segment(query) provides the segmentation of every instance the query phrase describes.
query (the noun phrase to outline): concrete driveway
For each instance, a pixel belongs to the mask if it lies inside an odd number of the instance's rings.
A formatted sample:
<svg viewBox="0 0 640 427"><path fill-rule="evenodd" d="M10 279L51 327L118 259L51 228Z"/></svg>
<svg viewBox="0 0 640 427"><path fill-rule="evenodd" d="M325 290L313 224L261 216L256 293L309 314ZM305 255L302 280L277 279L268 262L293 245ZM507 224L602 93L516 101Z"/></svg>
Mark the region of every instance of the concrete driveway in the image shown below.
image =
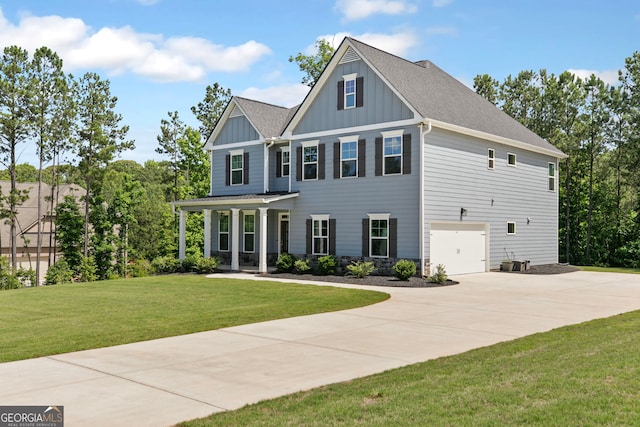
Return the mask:
<svg viewBox="0 0 640 427"><path fill-rule="evenodd" d="M64 405L65 426L169 426L181 421L240 407L249 403L327 384L347 380L446 355L450 355L566 325L640 309L640 275L575 272L569 274L545 276L493 273L459 276L460 285L440 288L368 288L391 293L389 301L363 308L266 322L164 339L0 364L0 405ZM253 277L239 274L238 278Z"/></svg>

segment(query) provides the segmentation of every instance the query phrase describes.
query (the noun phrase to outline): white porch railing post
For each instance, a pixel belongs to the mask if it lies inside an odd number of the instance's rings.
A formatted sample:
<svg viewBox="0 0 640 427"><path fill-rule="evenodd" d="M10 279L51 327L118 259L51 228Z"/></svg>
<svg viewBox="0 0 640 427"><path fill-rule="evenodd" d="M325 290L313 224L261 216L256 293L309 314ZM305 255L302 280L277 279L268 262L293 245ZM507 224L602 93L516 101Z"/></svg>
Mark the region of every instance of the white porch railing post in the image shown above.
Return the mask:
<svg viewBox="0 0 640 427"><path fill-rule="evenodd" d="M240 217L239 213L241 209L235 208L231 208L232 213L231 224L232 228L231 239L231 271L239 271L239 237Z"/></svg>

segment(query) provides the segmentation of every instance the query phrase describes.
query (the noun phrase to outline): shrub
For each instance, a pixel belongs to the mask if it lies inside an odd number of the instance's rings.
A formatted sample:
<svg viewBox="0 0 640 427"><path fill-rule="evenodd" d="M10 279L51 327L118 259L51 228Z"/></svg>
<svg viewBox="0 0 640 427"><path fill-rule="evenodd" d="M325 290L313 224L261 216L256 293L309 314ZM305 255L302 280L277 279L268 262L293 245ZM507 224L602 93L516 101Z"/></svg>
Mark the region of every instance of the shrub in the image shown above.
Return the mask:
<svg viewBox="0 0 640 427"><path fill-rule="evenodd" d="M93 257L89 256L90 257L82 257L81 262L79 266L79 275L78 280L81 282L91 282L97 280L96 270L97 268Z"/></svg>
<svg viewBox="0 0 640 427"><path fill-rule="evenodd" d="M416 274L416 266L414 262L409 260L401 259L393 266L394 274L399 280L405 281Z"/></svg>
<svg viewBox="0 0 640 427"><path fill-rule="evenodd" d="M295 256L288 253L283 253L279 255L279 256L276 262L277 271L282 272L289 272L293 271L294 265L296 260Z"/></svg>
<svg viewBox="0 0 640 427"><path fill-rule="evenodd" d="M371 262L356 261L358 262L353 262L346 267L349 272L346 274L359 278L363 278L371 274L375 269L374 264Z"/></svg>
<svg viewBox="0 0 640 427"><path fill-rule="evenodd" d="M131 263L129 267L129 270L131 277L145 277L152 273L152 267L151 263L147 260L143 259L139 259Z"/></svg>
<svg viewBox="0 0 640 427"><path fill-rule="evenodd" d="M332 255L327 255L319 258L318 261L318 269L321 274L326 275L331 275L335 274L337 268L338 262L336 258Z"/></svg>
<svg viewBox="0 0 640 427"><path fill-rule="evenodd" d="M180 268L180 264L179 260L171 256L162 256L154 259L151 263L152 268L156 273L163 274L168 274L177 272Z"/></svg>
<svg viewBox="0 0 640 427"><path fill-rule="evenodd" d="M21 267L15 272L15 276L20 282L22 287L29 286L36 286L36 272L32 268L26 269Z"/></svg>
<svg viewBox="0 0 640 427"><path fill-rule="evenodd" d="M303 274L308 272L311 268L309 264L309 261L305 259L306 260L296 260L294 263L294 268L296 273L299 274Z"/></svg>
<svg viewBox="0 0 640 427"><path fill-rule="evenodd" d="M71 282L73 279L73 273L65 259L61 259L49 267L46 274L45 279L45 285L54 285L58 284Z"/></svg>
<svg viewBox="0 0 640 427"><path fill-rule="evenodd" d="M215 272L219 265L219 260L214 257L203 257L198 260L197 269L199 274L209 274Z"/></svg>
<svg viewBox="0 0 640 427"><path fill-rule="evenodd" d="M443 284L447 281L448 277L445 268L445 266L441 264L438 264L435 271L433 275L429 277L429 281L434 283Z"/></svg>
<svg viewBox="0 0 640 427"><path fill-rule="evenodd" d="M199 254L187 254L184 259L180 262L180 271L185 273L188 272L198 272L198 267L199 263L203 256Z"/></svg>

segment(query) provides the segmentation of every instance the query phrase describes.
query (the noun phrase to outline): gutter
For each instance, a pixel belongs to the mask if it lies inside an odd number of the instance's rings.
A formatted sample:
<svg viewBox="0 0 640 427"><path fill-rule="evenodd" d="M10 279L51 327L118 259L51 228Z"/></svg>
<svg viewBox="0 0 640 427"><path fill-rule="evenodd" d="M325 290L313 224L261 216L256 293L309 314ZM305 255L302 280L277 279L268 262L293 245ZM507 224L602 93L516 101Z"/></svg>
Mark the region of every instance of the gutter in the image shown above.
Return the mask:
<svg viewBox="0 0 640 427"><path fill-rule="evenodd" d="M425 229L424 223L425 219L425 211L424 206L425 198L424 194L425 186L424 180L425 176L425 166L424 162L425 152L425 136L432 131L432 125L431 121L427 119L423 119L418 125L420 133L420 178L419 215L419 224L420 246L420 258L421 266L420 270L423 277L427 277L430 272L424 273L425 263L424 233ZM424 128L426 125L426 131Z"/></svg>

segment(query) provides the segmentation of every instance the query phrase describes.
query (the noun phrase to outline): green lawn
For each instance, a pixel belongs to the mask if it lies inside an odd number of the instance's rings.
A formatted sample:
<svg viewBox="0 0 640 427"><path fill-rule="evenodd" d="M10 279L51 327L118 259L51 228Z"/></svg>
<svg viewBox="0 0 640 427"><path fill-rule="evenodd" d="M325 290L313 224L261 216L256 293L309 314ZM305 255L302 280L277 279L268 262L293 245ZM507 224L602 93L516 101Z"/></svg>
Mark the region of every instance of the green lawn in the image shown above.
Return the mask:
<svg viewBox="0 0 640 427"><path fill-rule="evenodd" d="M577 267L584 271L604 272L617 273L640 274L640 269L635 268L615 267L607 267L585 266Z"/></svg>
<svg viewBox="0 0 640 427"><path fill-rule="evenodd" d="M608 426L637 425L640 421L640 311L563 328L472 351L462 354L421 363L345 383L332 385L248 406L236 411L217 414L205 419L182 423L182 427L223 426L500 426L538 425L543 426Z"/></svg>
<svg viewBox="0 0 640 427"><path fill-rule="evenodd" d="M0 362L3 362L179 335L269 320L345 309L367 305L388 299L388 294L377 292L330 287L235 279L210 279L196 275L171 275L132 279L20 289L0 292Z"/></svg>

